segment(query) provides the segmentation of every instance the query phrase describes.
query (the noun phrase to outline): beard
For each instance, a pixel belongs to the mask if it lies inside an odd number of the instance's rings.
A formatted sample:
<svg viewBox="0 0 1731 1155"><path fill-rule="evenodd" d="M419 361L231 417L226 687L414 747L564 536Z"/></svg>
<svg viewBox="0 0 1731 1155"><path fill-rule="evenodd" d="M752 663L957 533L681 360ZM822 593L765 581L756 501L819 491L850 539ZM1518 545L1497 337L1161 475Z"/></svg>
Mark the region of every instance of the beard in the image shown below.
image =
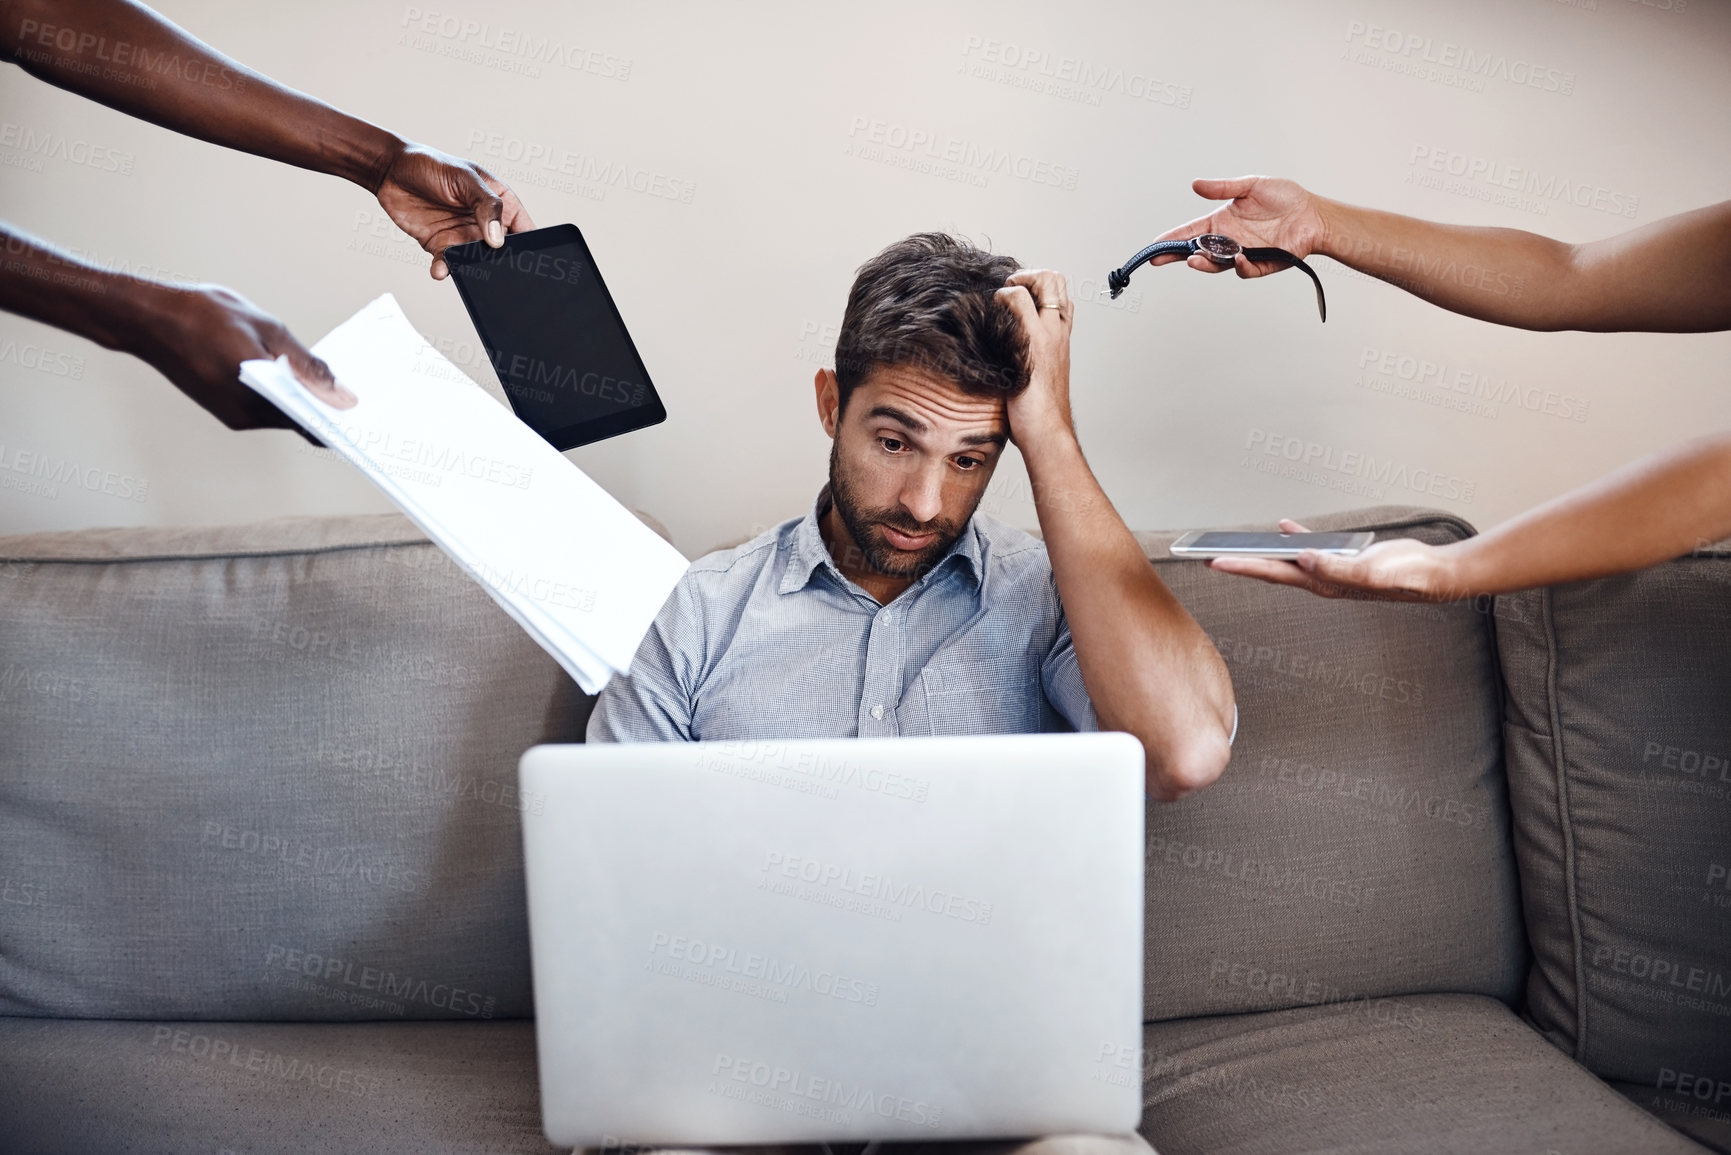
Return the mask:
<svg viewBox="0 0 1731 1155"><path fill-rule="evenodd" d="M854 488L839 465L839 438L832 445L829 476L831 499L841 519L870 569L881 575L898 578L916 578L934 567L946 554L965 528L967 517L956 523L938 517L923 523L915 520L899 507L872 509L862 505ZM883 525L910 535L937 534L928 546L912 551L899 549L889 544L882 532Z"/></svg>

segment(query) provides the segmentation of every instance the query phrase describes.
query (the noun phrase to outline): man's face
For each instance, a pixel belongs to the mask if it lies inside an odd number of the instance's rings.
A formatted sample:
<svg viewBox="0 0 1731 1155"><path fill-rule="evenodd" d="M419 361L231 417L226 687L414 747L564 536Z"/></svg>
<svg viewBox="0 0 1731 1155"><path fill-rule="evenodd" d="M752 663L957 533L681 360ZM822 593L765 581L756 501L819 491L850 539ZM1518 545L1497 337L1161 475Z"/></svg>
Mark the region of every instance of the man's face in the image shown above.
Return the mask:
<svg viewBox="0 0 1731 1155"><path fill-rule="evenodd" d="M907 366L878 367L851 395L840 412L833 372L821 371L817 381L820 415L833 440L830 468L831 492L837 511L870 568L889 577L912 578L935 565L960 535L979 503L1007 439L1008 426L1003 398L970 394L944 378Z"/></svg>

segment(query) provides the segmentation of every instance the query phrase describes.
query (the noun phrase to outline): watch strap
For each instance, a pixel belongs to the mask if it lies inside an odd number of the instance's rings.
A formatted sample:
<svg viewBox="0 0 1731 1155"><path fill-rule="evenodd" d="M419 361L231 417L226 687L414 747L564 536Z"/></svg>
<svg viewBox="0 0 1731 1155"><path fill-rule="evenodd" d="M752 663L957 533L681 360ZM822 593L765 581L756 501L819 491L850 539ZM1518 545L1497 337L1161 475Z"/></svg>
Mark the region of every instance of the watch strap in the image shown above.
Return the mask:
<svg viewBox="0 0 1731 1155"><path fill-rule="evenodd" d="M1198 247L1195 240L1179 240L1157 241L1141 249L1120 267L1109 273L1107 280L1111 298L1116 299L1128 285L1131 275L1139 266L1155 257L1170 253L1181 253L1188 255L1196 252Z"/></svg>
<svg viewBox="0 0 1731 1155"><path fill-rule="evenodd" d="M1312 268L1302 259L1286 250L1272 247L1243 248L1243 255L1252 262L1277 261L1299 268L1312 280L1315 289L1319 313L1322 321L1326 323L1326 306L1324 292L1319 278Z"/></svg>

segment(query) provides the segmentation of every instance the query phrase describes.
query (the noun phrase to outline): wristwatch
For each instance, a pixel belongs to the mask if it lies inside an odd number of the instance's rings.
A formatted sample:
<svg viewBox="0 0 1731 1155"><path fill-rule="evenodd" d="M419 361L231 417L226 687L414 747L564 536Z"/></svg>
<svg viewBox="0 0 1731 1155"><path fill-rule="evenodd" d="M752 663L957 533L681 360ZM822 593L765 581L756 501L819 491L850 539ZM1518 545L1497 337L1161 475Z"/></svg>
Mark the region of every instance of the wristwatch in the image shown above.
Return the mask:
<svg viewBox="0 0 1731 1155"><path fill-rule="evenodd" d="M1245 248L1231 238L1218 234L1204 234L1194 238L1181 240L1157 241L1138 251L1121 267L1109 273L1107 278L1111 298L1117 298L1128 285L1131 275L1139 266L1155 257L1166 254L1181 254L1186 257L1200 253L1217 264L1225 266L1234 264L1236 256L1241 253L1251 262L1278 261L1297 267L1309 276L1315 286L1319 314L1326 323L1326 303L1320 280L1315 273L1302 259L1283 249L1270 247Z"/></svg>

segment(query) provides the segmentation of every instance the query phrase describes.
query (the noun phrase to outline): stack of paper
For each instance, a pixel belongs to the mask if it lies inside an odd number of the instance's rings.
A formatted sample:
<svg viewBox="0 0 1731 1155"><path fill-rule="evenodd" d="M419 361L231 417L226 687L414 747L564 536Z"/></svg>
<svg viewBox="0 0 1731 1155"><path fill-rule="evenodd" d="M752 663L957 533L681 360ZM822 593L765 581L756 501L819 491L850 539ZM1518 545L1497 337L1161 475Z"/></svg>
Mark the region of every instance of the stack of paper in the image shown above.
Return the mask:
<svg viewBox="0 0 1731 1155"><path fill-rule="evenodd" d="M243 362L240 378L364 472L566 669L586 692L597 693L615 672L624 672L658 610L688 566L684 557L435 350L410 324L393 297L386 293L312 346L360 401L347 411L329 407L302 387L284 358Z"/></svg>

